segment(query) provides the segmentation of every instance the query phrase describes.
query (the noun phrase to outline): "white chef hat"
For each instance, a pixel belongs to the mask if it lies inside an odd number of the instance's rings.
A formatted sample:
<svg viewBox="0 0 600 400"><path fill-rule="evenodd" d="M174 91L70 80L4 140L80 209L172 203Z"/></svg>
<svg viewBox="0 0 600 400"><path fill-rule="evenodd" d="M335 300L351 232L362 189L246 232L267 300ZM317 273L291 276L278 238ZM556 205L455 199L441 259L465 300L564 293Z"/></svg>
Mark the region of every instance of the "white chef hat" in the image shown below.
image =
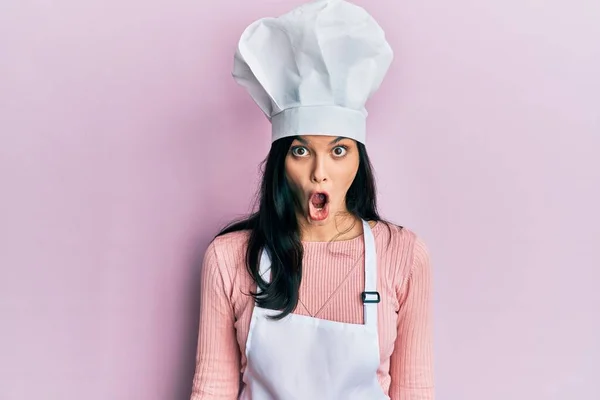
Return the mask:
<svg viewBox="0 0 600 400"><path fill-rule="evenodd" d="M393 52L385 38L384 32L374 19L362 8L343 0L317 0L302 5L277 18L263 18L254 22L244 30L234 57L233 77L241 85L245 87L272 124L272 141L288 136L303 135L328 135L349 137L365 144L366 138L366 101L379 87L393 59Z"/></svg>

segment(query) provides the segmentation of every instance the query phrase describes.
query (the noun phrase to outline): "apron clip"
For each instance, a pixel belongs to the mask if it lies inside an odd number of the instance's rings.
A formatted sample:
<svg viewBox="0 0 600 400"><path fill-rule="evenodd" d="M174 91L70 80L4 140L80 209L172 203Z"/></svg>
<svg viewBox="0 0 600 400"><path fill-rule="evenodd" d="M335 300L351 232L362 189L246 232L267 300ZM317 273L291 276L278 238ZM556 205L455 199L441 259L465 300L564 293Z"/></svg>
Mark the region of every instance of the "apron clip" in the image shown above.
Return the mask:
<svg viewBox="0 0 600 400"><path fill-rule="evenodd" d="M379 292L375 291L376 292L370 291L363 291L361 295L363 303L378 303L381 301ZM372 297L374 296L375 298Z"/></svg>

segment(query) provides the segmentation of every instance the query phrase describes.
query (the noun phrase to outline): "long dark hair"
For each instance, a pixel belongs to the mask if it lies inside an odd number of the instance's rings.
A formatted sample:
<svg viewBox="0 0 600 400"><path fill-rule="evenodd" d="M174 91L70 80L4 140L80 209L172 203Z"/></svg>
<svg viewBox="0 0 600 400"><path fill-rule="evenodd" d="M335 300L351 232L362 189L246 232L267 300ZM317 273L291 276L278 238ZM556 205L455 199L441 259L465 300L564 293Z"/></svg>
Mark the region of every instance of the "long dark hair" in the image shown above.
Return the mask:
<svg viewBox="0 0 600 400"><path fill-rule="evenodd" d="M285 175L285 159L295 136L281 138L273 142L269 154L263 162L263 175L258 198L258 210L245 219L231 223L219 232L216 237L231 232L249 229L250 233L246 255L246 263L248 271L262 293L251 293L259 307L283 311L274 318L281 319L293 311L297 307L302 271L303 247L300 239L299 228L295 210L295 197ZM375 179L372 166L363 143L357 142L359 157L359 167L355 178L346 195L346 206L350 214L366 220L382 221L377 211ZM260 253L263 248L267 250L271 260L271 280L268 285L259 274Z"/></svg>

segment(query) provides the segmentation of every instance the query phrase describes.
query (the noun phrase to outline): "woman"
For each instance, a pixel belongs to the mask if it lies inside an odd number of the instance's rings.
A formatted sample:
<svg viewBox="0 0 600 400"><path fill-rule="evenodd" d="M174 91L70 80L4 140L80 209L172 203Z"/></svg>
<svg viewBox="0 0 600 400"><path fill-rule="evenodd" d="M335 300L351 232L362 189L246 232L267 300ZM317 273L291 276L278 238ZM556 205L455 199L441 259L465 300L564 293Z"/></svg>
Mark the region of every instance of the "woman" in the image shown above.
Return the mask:
<svg viewBox="0 0 600 400"><path fill-rule="evenodd" d="M378 88L392 60L392 53L380 27L363 9L342 0L316 0L279 17L257 20L244 31L235 58L233 77L245 87L272 123L272 145L266 160L258 210L247 219L230 225L216 236L206 251L202 272L200 326L192 400L209 399L285 400L292 399L423 400L434 399L431 326L431 274L427 248L414 232L382 220L376 210L375 181L365 146L365 102Z"/></svg>

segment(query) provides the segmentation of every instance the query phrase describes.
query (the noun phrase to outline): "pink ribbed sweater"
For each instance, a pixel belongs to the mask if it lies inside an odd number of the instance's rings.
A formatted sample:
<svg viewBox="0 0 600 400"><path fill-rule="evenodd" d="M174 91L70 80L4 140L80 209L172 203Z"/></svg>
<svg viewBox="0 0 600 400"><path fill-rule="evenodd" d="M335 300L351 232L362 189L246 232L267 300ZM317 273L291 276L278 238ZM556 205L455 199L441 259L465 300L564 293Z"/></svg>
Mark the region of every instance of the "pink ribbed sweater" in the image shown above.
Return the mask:
<svg viewBox="0 0 600 400"><path fill-rule="evenodd" d="M378 315L378 327L381 361L377 376L382 387L392 400L434 400L431 305L431 268L426 245L413 231L393 225L379 222L372 228L375 238L378 268L378 290L381 296ZM219 399L236 400L238 393L241 375L246 367L245 348L254 302L246 293L256 289L244 263L248 231L240 231L217 237L209 246L205 254L202 271L200 320L195 372L191 400ZM303 275L300 290L300 301L294 313L336 321L351 323L363 323L363 306L359 295L364 289L364 249L363 234L353 239L333 242L304 242Z"/></svg>

